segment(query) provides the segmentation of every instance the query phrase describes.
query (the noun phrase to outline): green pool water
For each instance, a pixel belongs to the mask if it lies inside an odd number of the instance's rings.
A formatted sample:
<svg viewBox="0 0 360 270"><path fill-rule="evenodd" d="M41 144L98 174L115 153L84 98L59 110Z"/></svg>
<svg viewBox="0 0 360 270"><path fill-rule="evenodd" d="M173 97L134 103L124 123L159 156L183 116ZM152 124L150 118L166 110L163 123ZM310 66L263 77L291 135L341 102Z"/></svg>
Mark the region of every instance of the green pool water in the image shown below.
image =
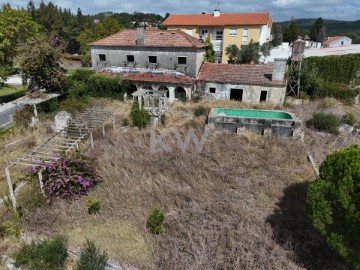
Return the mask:
<svg viewBox="0 0 360 270"><path fill-rule="evenodd" d="M291 120L293 119L291 115L287 113L279 111L258 110L237 109L221 108L216 108L216 115L219 116L223 115L233 117L237 117L258 118L267 118L284 119Z"/></svg>

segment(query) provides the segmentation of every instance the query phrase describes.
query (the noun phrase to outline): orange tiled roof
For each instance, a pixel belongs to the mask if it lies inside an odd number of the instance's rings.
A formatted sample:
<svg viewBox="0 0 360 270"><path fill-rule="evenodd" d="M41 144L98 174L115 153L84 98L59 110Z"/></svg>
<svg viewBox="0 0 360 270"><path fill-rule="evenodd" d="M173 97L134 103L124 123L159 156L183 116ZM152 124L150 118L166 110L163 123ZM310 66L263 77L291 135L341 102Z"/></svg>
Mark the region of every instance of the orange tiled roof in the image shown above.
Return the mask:
<svg viewBox="0 0 360 270"><path fill-rule="evenodd" d="M238 13L236 14L221 14L220 16L216 17L211 14L201 14L179 15L170 15L163 23L163 25L168 26L214 26L237 25L266 25L270 19L270 13Z"/></svg>
<svg viewBox="0 0 360 270"><path fill-rule="evenodd" d="M337 36L333 37L323 42L323 44L329 44L335 41L344 37L345 36Z"/></svg>
<svg viewBox="0 0 360 270"><path fill-rule="evenodd" d="M114 76L119 76L124 78L130 81L145 82L165 83L176 84L191 85L195 83L196 79L192 77L188 76L171 75L167 74L163 74L141 73L129 73L123 72L119 73L113 72L98 72L101 74L108 74Z"/></svg>
<svg viewBox="0 0 360 270"><path fill-rule="evenodd" d="M271 78L272 78L272 65L263 65L241 64L208 64L204 63L201 68L198 79L201 81L220 83L252 84L255 85L285 85L285 82L273 82Z"/></svg>
<svg viewBox="0 0 360 270"><path fill-rule="evenodd" d="M201 42L196 38L189 35L179 30L161 30L146 29L144 32L144 47L172 47L181 48L185 47L190 48L201 48L205 47L205 44ZM136 46L136 29L126 29L103 39L94 42L88 45L91 46L114 46L121 47Z"/></svg>

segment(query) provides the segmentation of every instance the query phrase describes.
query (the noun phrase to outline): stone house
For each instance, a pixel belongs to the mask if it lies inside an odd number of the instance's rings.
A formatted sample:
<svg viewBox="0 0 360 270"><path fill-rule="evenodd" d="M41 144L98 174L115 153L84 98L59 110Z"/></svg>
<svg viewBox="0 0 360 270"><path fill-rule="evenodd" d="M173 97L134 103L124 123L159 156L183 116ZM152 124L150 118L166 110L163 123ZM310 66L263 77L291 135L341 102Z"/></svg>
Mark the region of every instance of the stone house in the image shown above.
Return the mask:
<svg viewBox="0 0 360 270"><path fill-rule="evenodd" d="M201 67L205 50L205 44L194 37L190 36L183 32L178 30L168 31L164 31L151 28L149 29L137 28L139 29L127 29L105 38L89 44L91 52L92 67L103 72L109 72L113 74L118 74L133 82L132 89L134 91L141 89L159 90L167 90L170 101L174 101L176 97L185 94L189 99L194 88L195 79Z"/></svg>
<svg viewBox="0 0 360 270"><path fill-rule="evenodd" d="M217 58L217 63L228 63L228 58L225 53L225 49L230 45L236 44L239 48L242 45L246 45L252 40L261 44L271 41L272 20L269 13L245 13L225 14L216 9L213 14L182 14L184 15L174 14L170 15L162 24L170 30L180 30L188 34L204 41L209 36L212 43L213 43Z"/></svg>
<svg viewBox="0 0 360 270"><path fill-rule="evenodd" d="M286 66L286 59L275 59L273 65L230 64L203 64L198 77L197 88L204 93L206 99L220 99L224 100L229 99L247 102L267 102L282 105L284 102L286 94L286 82L285 78Z"/></svg>

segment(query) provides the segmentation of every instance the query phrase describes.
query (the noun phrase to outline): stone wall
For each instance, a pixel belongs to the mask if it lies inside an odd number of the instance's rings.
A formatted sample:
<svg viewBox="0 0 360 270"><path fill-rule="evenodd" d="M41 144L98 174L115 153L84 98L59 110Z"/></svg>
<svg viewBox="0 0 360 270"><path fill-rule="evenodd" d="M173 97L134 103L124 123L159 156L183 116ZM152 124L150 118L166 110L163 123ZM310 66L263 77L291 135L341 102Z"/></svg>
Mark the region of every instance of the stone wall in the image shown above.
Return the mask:
<svg viewBox="0 0 360 270"><path fill-rule="evenodd" d="M92 46L91 51L92 67L95 69L114 66L115 67L123 67L129 64L127 60L127 55L133 55L135 63L132 67L141 68L149 68L149 56L157 56L157 68L162 69L177 70L190 76L196 77L200 69L203 59L204 49L190 48L167 48L135 47L114 47ZM178 65L178 57L186 57L186 65ZM100 61L99 55L105 55L105 61Z"/></svg>

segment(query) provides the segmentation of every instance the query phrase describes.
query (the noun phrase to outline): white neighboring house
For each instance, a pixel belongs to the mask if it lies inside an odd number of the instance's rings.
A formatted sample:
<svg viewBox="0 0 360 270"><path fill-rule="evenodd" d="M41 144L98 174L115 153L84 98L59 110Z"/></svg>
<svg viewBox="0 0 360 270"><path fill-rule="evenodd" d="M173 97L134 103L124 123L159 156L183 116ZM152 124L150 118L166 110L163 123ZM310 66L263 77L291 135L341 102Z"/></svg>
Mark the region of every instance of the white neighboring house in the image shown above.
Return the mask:
<svg viewBox="0 0 360 270"><path fill-rule="evenodd" d="M352 43L352 39L348 37L344 36L337 36L330 38L322 43L322 47L327 48L337 47L347 45L351 45Z"/></svg>

